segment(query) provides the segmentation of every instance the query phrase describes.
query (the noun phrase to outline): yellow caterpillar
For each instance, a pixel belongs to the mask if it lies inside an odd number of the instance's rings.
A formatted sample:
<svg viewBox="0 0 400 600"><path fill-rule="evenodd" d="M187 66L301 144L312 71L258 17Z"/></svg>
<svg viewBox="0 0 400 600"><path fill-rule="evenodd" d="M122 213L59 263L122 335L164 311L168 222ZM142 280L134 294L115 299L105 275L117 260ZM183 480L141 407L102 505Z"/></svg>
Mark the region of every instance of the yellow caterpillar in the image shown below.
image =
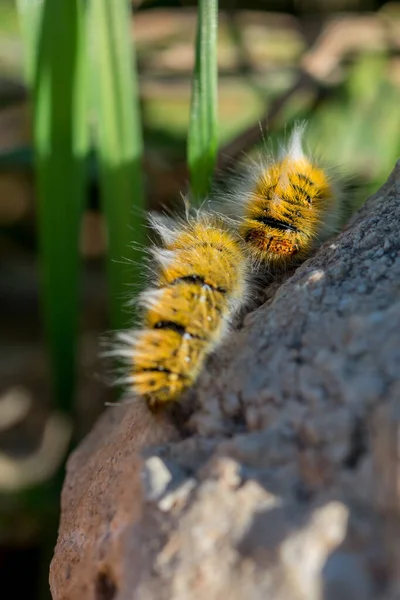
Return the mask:
<svg viewBox="0 0 400 600"><path fill-rule="evenodd" d="M304 153L302 147L302 140L304 125L297 125L292 134L287 148L277 157L262 157L259 164L251 167L241 183L230 195L236 205L240 207L239 233L245 241L253 261L258 265L263 264L273 270L295 261L300 261L307 257L315 247L338 227L341 217L341 196L335 188L327 169L318 165L316 161Z"/></svg>
<svg viewBox="0 0 400 600"><path fill-rule="evenodd" d="M308 256L315 246L337 228L341 218L341 199L327 170L303 152L302 145L303 126L296 126L286 147L279 156L263 157L260 164L252 167L230 195L235 205L236 227L227 227L227 220L216 214L200 210L192 214L187 213L185 220L177 221L164 217L151 217L150 222L161 238L164 246L150 250L156 262L154 286L139 296L138 303L143 310L140 329L118 334L119 348L112 353L128 360L128 377L123 381L128 382L135 394L145 398L150 408L154 409L179 399L182 393L195 382L208 356L222 340L235 313L247 299L249 278L254 265L268 267L271 271ZM227 195L220 199L226 207ZM237 220L237 205L242 212Z"/></svg>
<svg viewBox="0 0 400 600"><path fill-rule="evenodd" d="M151 217L151 223L163 241L165 247L152 249L152 253L157 263L155 286L142 294L138 301L143 309L141 328L135 331L122 333L118 336L122 346L116 353L130 361L128 380L135 394L145 397L151 409L177 399L185 389L192 385L202 369L205 359L222 339L232 317L246 297L247 283L246 257L240 240L234 232L228 230L222 218L210 213L200 211L180 223L160 217Z"/></svg>

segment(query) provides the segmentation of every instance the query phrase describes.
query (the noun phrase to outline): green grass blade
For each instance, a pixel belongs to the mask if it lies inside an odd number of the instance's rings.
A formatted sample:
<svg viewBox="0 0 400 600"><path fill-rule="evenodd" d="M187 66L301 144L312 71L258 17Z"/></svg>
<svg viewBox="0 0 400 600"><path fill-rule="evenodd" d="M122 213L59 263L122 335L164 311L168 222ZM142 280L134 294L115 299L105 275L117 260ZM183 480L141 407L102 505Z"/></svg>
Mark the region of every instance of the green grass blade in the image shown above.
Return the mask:
<svg viewBox="0 0 400 600"><path fill-rule="evenodd" d="M20 29L24 46L24 53L25 75L28 84L31 88L34 83L37 55L37 51L42 22L44 4L44 0L16 0L16 4L19 16L19 21Z"/></svg>
<svg viewBox="0 0 400 600"><path fill-rule="evenodd" d="M195 198L199 201L208 193L215 165L218 142L217 129L218 125L217 118L217 79L218 71L217 52L218 0L199 0L195 64L192 83L192 92L188 138L188 161L192 191Z"/></svg>
<svg viewBox="0 0 400 600"><path fill-rule="evenodd" d="M129 290L128 284L136 284L142 269L141 264L142 254L136 244L143 244L145 229L143 223L144 200L142 176L142 136L138 97L138 87L134 51L130 39L131 20L130 5L127 0L92 0L90 13L92 62L94 78L92 105L95 118L96 148L98 156L102 201L108 229L108 275L112 326L118 329L127 325L130 319L124 311L125 296Z"/></svg>
<svg viewBox="0 0 400 600"><path fill-rule="evenodd" d="M78 306L79 242L80 222L84 199L86 160L88 145L85 58L85 24L84 3L80 0L47 0L41 4L42 10L40 32L28 34L26 48L30 56L26 63L30 65L28 72L32 82L35 159L37 182L37 204L39 252L44 320L49 349L56 403L63 409L70 410L75 386L75 370ZM32 2L20 2L22 29L27 32ZM37 27L37 20L32 27Z"/></svg>

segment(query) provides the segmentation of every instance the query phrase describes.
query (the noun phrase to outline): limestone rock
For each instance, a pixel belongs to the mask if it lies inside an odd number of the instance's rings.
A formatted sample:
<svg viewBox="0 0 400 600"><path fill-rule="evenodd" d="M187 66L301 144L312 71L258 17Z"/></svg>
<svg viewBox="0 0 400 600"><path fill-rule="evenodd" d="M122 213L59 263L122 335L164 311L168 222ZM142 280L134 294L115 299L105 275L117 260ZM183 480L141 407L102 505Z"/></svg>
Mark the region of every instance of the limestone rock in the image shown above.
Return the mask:
<svg viewBox="0 0 400 600"><path fill-rule="evenodd" d="M108 409L91 433L70 458L62 496L62 514L58 541L51 567L50 582L54 600L254 600L269 598L276 600L396 600L400 595L400 162L385 185L368 201L342 234L326 244L278 287L274 282L268 302L247 316L243 325L211 359L194 390L187 394L181 413L152 416L139 401Z"/></svg>

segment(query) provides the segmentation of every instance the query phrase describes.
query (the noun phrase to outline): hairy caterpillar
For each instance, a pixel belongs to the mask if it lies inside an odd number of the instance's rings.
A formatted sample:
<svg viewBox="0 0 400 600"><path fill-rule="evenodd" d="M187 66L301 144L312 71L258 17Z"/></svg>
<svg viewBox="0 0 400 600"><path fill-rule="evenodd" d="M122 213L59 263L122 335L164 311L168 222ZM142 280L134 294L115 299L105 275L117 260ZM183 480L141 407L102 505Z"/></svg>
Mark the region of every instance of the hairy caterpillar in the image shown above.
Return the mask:
<svg viewBox="0 0 400 600"><path fill-rule="evenodd" d="M185 220L175 221L166 217L151 217L150 221L163 243L162 247L150 249L156 262L155 279L153 286L139 296L137 301L143 310L139 329L118 334L119 346L113 353L128 360L128 375L123 381L129 384L135 394L145 398L149 407L153 409L179 399L182 393L195 382L208 356L222 339L233 316L247 299L248 281L255 265L263 265L273 270L307 257L314 247L338 227L341 217L341 196L337 192L327 169L303 152L302 141L304 126L295 126L287 147L277 156L262 157L260 163L249 169L235 190L228 195L241 212L239 220L235 210L235 227L227 227L228 220L215 213L199 210L190 215L188 210ZM218 199L226 206L227 194Z"/></svg>
<svg viewBox="0 0 400 600"><path fill-rule="evenodd" d="M202 369L205 359L221 340L231 319L246 298L247 284L247 272L246 255L239 237L227 228L223 219L216 214L198 211L193 215L187 215L185 221L176 222L166 218L151 216L150 222L163 241L163 248L153 248L151 252L157 263L155 285L140 295L137 301L143 310L141 326L138 330L119 334L120 349L115 352L129 361L129 373L126 380L131 386L135 394L145 397L151 409L177 399L185 389L192 385Z"/></svg>
<svg viewBox="0 0 400 600"><path fill-rule="evenodd" d="M263 264L273 270L296 261L300 261L306 258L317 244L338 228L341 217L341 196L333 183L327 168L320 165L303 151L302 140L305 127L302 123L294 128L287 147L277 156L261 156L259 162L248 169L240 184L229 195L236 208L240 207L239 233L245 241L253 261L258 265Z"/></svg>

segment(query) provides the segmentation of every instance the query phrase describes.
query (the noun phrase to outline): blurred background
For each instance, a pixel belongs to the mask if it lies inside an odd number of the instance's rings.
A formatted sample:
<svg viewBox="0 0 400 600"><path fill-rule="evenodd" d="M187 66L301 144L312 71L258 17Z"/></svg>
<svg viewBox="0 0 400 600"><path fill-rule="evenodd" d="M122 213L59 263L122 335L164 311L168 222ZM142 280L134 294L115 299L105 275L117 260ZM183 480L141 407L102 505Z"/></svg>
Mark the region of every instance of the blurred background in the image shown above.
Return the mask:
<svg viewBox="0 0 400 600"><path fill-rule="evenodd" d="M107 229L99 191L101 175L98 159L89 139L84 202L75 241L80 259L76 378L64 400L55 387L51 346L46 342L39 272L48 269L38 248L38 206L35 179L35 145L40 143L40 128L33 126L32 96L36 84L29 85L26 63L26 44L16 1L0 0L0 395L0 570L3 589L12 588L14 598L48 599L47 571L56 538L63 467L67 453L89 430L107 403L116 399L107 385L107 376L99 356L99 336L111 328L109 280L106 275ZM220 173L260 142L260 121L268 137L278 138L295 118L308 118L307 142L319 153L341 166L352 182L348 201L353 209L386 180L400 152L400 3L369 0L227 0L220 3L218 49L219 88L218 113L219 150L216 164ZM146 208L155 209L174 205L189 181L186 154L192 73L195 53L196 3L187 2L133 0L129 36L132 51L136 47L140 119L139 124L144 140L143 172L144 201ZM70 267L55 253L60 276ZM124 263L121 277L128 273L131 265ZM53 49L57 47L57 30L54 26ZM61 292L68 304L68 286ZM68 188L69 169L64 174Z"/></svg>

